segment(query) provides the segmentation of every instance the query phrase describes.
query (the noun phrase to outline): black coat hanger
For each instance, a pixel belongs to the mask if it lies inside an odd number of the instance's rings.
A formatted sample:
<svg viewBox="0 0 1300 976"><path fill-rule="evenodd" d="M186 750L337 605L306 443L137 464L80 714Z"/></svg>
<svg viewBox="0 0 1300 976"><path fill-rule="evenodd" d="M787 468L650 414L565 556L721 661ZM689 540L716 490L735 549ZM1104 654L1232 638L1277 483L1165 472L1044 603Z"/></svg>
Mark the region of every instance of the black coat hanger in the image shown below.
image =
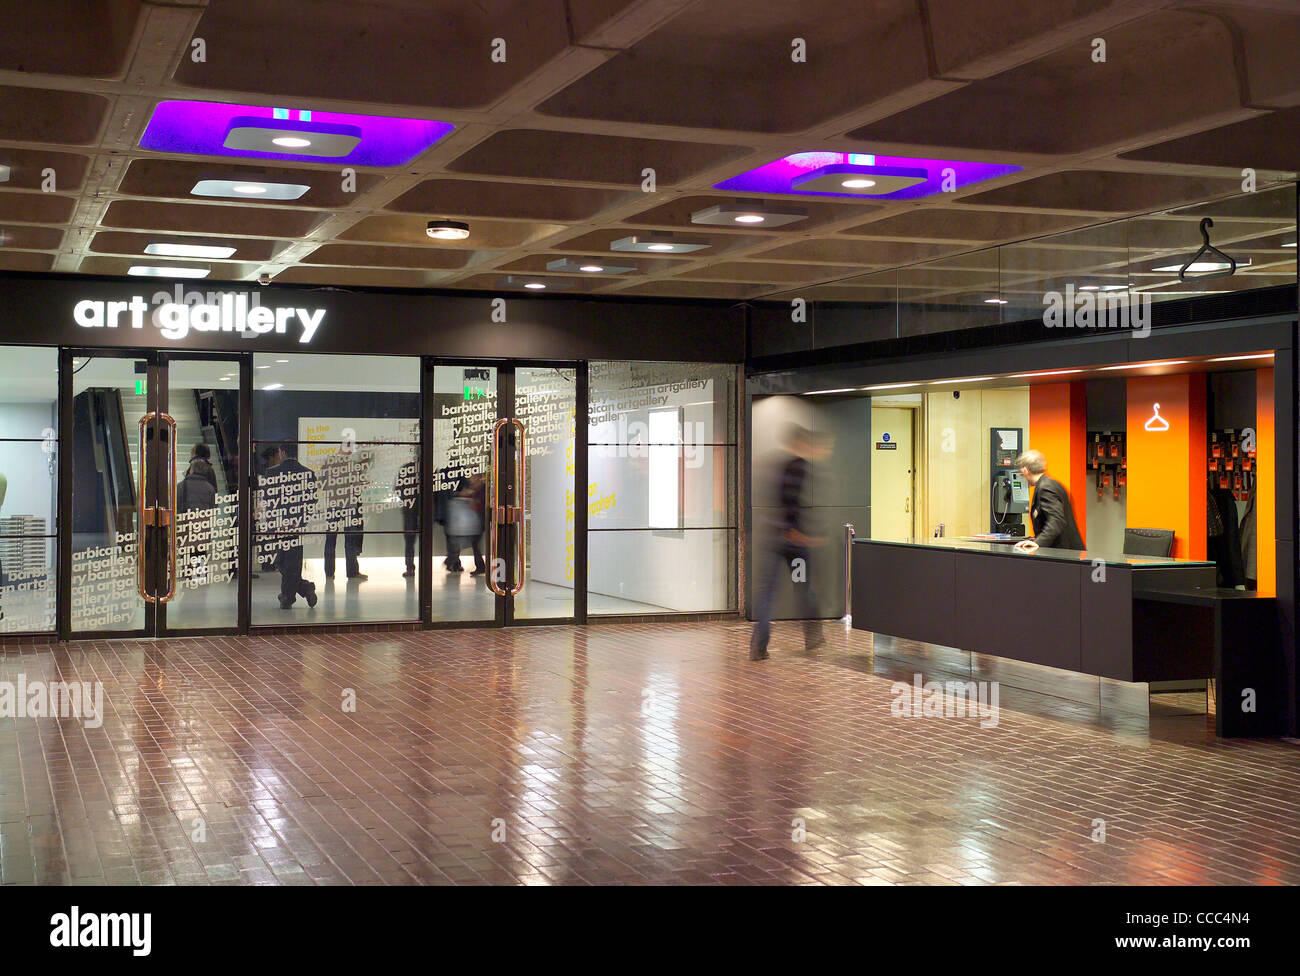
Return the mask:
<svg viewBox="0 0 1300 976"><path fill-rule="evenodd" d="M1233 258L1212 245L1209 238L1208 228L1213 227L1213 218L1205 217L1200 222L1199 229L1204 242L1200 250L1179 270L1179 277L1181 281L1187 281L1187 270L1207 253L1217 257L1228 264L1227 268L1192 276L1198 279L1231 276L1235 274L1237 263Z"/></svg>

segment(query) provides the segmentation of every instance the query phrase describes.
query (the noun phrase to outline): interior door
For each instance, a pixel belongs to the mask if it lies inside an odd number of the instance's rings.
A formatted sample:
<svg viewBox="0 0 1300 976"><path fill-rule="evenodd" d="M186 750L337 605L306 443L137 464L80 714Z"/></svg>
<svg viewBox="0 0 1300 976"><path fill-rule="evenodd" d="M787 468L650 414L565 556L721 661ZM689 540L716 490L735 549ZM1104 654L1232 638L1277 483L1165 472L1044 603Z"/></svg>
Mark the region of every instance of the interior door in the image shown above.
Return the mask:
<svg viewBox="0 0 1300 976"><path fill-rule="evenodd" d="M499 624L575 619L575 478L577 390L578 371L573 363L525 364L441 361L432 363L426 414L431 420L432 453L430 486L433 512L432 551L428 614L433 622L489 622Z"/></svg>
<svg viewBox="0 0 1300 976"><path fill-rule="evenodd" d="M872 407L871 458L871 539L911 539L914 535L914 494L913 421L915 413L912 409L892 407Z"/></svg>
<svg viewBox="0 0 1300 976"><path fill-rule="evenodd" d="M156 351L64 351L64 369L70 376L71 489L67 496L63 549L69 553L70 570L62 599L61 632L71 638L234 632L247 622L238 593L240 557L239 486L246 482L245 436L240 426L242 388L247 384L247 364L239 357L172 356Z"/></svg>

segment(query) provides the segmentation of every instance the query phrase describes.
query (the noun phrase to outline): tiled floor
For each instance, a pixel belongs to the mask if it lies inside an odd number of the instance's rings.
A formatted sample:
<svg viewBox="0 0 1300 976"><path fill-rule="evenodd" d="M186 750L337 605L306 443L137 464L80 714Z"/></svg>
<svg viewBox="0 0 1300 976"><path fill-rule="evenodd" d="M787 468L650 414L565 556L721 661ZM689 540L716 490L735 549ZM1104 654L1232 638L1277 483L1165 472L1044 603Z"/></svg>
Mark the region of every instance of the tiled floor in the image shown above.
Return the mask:
<svg viewBox="0 0 1300 976"><path fill-rule="evenodd" d="M109 642L8 648L0 660L0 681L103 681L105 722L95 730L73 719L0 718L0 880L7 884L618 883L1295 883L1300 881L1300 747L1277 741L1215 741L1203 715L1137 719L1004 694L998 726L982 729L979 719L891 716L891 681L912 676L897 658L873 662L871 636L833 628L827 648L805 656L791 624L778 625L769 662L746 661L748 626L735 623L669 624ZM355 692L355 712L343 709L347 688ZM1105 842L1093 841L1097 820L1105 821Z"/></svg>

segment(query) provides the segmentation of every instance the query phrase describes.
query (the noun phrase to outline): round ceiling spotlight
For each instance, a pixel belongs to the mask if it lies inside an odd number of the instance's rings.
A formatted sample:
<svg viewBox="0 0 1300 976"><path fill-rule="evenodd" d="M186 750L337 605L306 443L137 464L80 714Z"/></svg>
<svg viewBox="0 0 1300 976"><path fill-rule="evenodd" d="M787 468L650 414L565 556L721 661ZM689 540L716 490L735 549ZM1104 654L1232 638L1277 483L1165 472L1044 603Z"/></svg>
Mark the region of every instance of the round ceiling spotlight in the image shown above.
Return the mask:
<svg viewBox="0 0 1300 976"><path fill-rule="evenodd" d="M580 267L579 271L590 273L600 273L605 270L603 266L595 264L585 264Z"/></svg>
<svg viewBox="0 0 1300 976"><path fill-rule="evenodd" d="M847 189L864 189L872 187L876 185L876 181L863 178L853 178L842 181L841 186Z"/></svg>
<svg viewBox="0 0 1300 976"><path fill-rule="evenodd" d="M265 194L267 191L267 187L259 184L236 184L231 188L233 192L248 195Z"/></svg>
<svg viewBox="0 0 1300 976"><path fill-rule="evenodd" d="M271 139L272 143L278 146L286 148L305 148L311 146L311 140L299 137L287 136L282 136Z"/></svg>
<svg viewBox="0 0 1300 976"><path fill-rule="evenodd" d="M442 219L429 221L426 228L426 232L430 238L441 240L463 240L469 236L469 223L461 221Z"/></svg>
<svg viewBox="0 0 1300 976"><path fill-rule="evenodd" d="M539 282L528 282L523 286L528 289L537 290L546 289L546 284Z"/></svg>
<svg viewBox="0 0 1300 976"><path fill-rule="evenodd" d="M646 246L649 251L656 251L665 252L674 250L674 245L667 243L652 243Z"/></svg>
<svg viewBox="0 0 1300 976"><path fill-rule="evenodd" d="M738 215L733 218L734 222L752 224L764 222L766 216L759 214L747 213Z"/></svg>

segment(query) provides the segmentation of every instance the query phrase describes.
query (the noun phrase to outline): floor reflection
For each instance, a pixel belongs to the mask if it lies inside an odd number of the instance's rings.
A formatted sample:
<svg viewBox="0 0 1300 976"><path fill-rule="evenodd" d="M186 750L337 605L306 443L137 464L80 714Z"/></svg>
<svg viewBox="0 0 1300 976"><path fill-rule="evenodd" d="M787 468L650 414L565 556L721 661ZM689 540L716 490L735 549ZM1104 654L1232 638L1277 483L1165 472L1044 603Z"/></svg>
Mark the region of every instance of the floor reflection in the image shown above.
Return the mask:
<svg viewBox="0 0 1300 976"><path fill-rule="evenodd" d="M106 717L99 729L73 718L0 717L0 881L6 884L687 883L880 884L1293 884L1300 880L1300 844L1290 826L1300 812L1300 750L1282 741L1216 741L1203 710L1175 699L1149 717L1103 710L1037 693L1004 688L996 727L982 727L978 718L906 717L893 713L891 686L920 672L941 681L961 673L961 660L921 649L914 660L878 653L870 635L833 628L826 648L806 655L794 624L777 625L770 662L746 661L748 625L726 622L92 642L3 648L0 681L101 681Z"/></svg>

